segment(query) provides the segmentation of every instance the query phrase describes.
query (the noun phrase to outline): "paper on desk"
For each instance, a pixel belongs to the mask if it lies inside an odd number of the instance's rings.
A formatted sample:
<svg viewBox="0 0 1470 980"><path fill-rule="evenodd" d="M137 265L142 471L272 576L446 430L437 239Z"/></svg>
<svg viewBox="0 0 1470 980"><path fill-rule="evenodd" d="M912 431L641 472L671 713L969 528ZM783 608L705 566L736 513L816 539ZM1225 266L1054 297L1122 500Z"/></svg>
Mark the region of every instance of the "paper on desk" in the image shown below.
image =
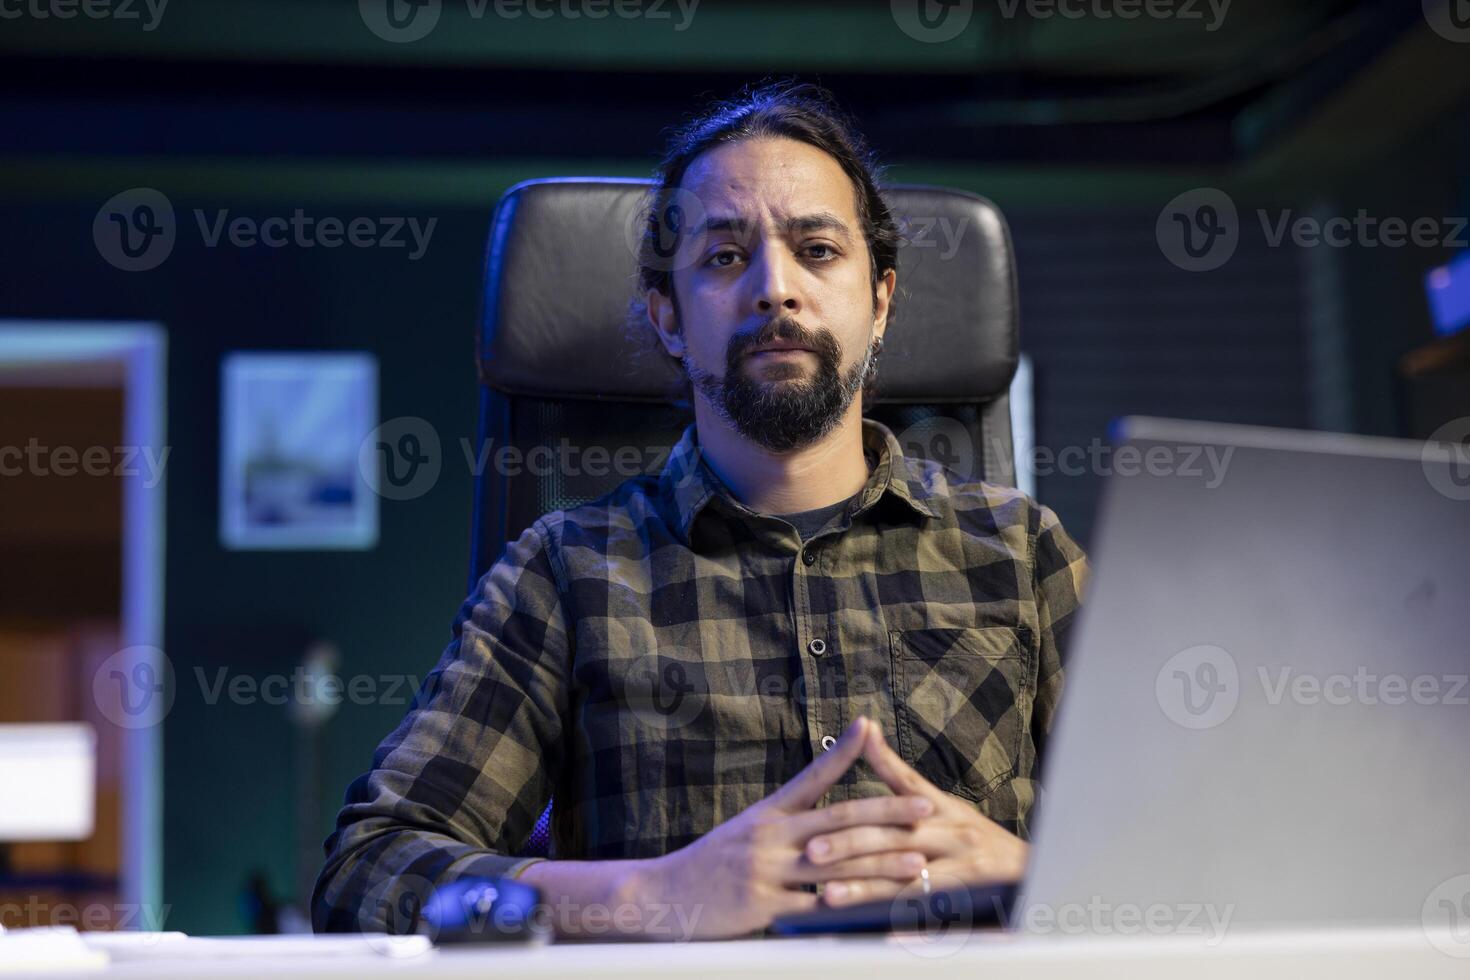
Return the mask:
<svg viewBox="0 0 1470 980"><path fill-rule="evenodd" d="M182 933L99 933L82 934L88 945L111 956L116 962L165 961L241 958L259 960L279 957L342 956L405 958L425 955L433 949L428 937L419 935L391 936L384 934L296 935L236 937L189 937Z"/></svg>
<svg viewBox="0 0 1470 980"><path fill-rule="evenodd" d="M7 930L0 934L0 975L10 972L23 972L30 973L54 970L78 971L101 970L108 966L109 958L105 952L91 949L84 943L76 929L70 926L59 926Z"/></svg>

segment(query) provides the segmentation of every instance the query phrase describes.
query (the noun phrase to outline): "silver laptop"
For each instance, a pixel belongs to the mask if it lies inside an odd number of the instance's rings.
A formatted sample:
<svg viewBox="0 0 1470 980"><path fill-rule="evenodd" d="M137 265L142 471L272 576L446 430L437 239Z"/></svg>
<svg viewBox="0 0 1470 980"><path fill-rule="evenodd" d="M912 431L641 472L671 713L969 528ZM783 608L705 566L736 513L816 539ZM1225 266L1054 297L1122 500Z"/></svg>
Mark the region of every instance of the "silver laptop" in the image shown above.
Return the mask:
<svg viewBox="0 0 1470 980"><path fill-rule="evenodd" d="M1202 931L1230 926L1397 925L1447 926L1470 945L1470 459L1465 446L1135 418L1119 423L1091 554L1095 572L1073 639L1065 693L1045 761L1031 866L1010 924L1041 931L1114 932L1151 914L1174 932L1192 915Z"/></svg>

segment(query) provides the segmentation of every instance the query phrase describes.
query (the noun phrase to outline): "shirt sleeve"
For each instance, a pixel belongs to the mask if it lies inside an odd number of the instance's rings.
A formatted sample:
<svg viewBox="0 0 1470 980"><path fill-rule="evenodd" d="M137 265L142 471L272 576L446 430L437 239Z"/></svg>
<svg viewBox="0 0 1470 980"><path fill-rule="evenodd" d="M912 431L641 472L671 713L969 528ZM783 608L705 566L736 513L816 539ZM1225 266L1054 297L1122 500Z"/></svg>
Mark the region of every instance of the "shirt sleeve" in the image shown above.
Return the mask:
<svg viewBox="0 0 1470 980"><path fill-rule="evenodd" d="M511 544L459 609L449 644L398 726L376 749L371 770L350 784L333 833L325 841L327 858L313 893L312 914L315 931L411 932L416 928L418 910L433 888L465 876L514 876L533 860L512 856L525 842L550 797L563 763L563 731L567 710L570 664L568 631L548 545L549 535L542 517Z"/></svg>
<svg viewBox="0 0 1470 980"><path fill-rule="evenodd" d="M1039 506L1038 528L1033 548L1034 590L1038 607L1039 631L1039 654L1036 697L1032 717L1032 733L1036 754L1035 778L1040 779L1045 759L1046 742L1053 725L1064 682L1068 638L1077 616L1090 572L1090 566L1084 553L1062 526L1056 514L1047 506Z"/></svg>

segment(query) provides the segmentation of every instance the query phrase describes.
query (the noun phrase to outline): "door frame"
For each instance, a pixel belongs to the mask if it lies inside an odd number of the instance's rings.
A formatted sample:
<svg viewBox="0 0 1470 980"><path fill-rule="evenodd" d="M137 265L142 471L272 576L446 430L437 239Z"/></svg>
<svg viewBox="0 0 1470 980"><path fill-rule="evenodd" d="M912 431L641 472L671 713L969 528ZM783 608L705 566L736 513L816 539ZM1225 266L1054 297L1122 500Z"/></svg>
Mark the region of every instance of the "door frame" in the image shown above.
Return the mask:
<svg viewBox="0 0 1470 980"><path fill-rule="evenodd" d="M120 379L124 394L124 445L166 450L167 333L161 324L151 322L0 319L0 384L115 385ZM121 477L123 494L121 639L135 666L146 664L156 671L165 669L163 646L166 468L151 488L142 470ZM120 900L140 912L129 920L142 929L161 920L163 824L162 797L162 715L150 724L122 729L122 783Z"/></svg>

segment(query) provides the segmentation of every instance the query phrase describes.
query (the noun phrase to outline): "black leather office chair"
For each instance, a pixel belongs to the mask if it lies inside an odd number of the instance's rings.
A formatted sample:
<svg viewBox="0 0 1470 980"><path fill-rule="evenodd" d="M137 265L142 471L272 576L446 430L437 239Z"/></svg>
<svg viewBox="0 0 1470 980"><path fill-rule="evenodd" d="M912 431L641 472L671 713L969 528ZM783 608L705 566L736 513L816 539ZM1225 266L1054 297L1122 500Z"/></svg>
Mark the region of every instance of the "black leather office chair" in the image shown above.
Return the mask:
<svg viewBox="0 0 1470 980"><path fill-rule="evenodd" d="M479 446L515 446L529 463L514 477L487 465L477 480L469 590L526 526L548 511L575 506L610 491L628 476L605 462L599 475L531 464L525 453L536 446L605 447L646 447L647 471L658 471L653 448L668 451L692 417L669 401L678 371L665 357L646 357L625 329L628 304L636 283L635 232L652 183L633 179L557 178L527 181L509 189L497 205L490 232L478 357L481 384ZM897 300L880 365L876 404L866 413L902 435L910 455L925 455L999 484L1015 484L1007 392L1018 358L1017 295L1013 250L1005 221L993 203L968 193L937 187L893 185L883 191L907 241L899 251ZM547 854L550 805L519 853ZM955 445L968 433L969 447Z"/></svg>

